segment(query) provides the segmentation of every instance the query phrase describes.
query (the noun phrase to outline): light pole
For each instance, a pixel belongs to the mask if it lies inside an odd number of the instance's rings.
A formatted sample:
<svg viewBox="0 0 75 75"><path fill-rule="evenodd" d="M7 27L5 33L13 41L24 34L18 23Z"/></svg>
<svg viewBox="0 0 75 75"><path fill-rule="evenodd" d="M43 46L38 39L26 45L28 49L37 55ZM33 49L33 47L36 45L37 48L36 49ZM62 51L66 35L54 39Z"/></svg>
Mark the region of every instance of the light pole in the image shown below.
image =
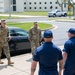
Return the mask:
<svg viewBox="0 0 75 75"><path fill-rule="evenodd" d="M11 16L11 0L7 0L9 1L9 19Z"/></svg>

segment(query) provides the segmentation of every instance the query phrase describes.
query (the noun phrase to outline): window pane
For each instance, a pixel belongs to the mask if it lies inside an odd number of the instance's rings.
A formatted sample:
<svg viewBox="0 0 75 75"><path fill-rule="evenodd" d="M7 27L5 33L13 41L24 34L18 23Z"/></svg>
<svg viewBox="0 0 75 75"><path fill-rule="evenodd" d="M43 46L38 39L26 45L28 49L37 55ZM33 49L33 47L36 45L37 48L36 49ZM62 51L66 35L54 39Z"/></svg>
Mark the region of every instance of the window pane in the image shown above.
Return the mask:
<svg viewBox="0 0 75 75"><path fill-rule="evenodd" d="M13 0L13 4L16 4L16 0Z"/></svg>
<svg viewBox="0 0 75 75"><path fill-rule="evenodd" d="M41 4L41 2L38 3Z"/></svg>
<svg viewBox="0 0 75 75"><path fill-rule="evenodd" d="M47 4L47 2L44 3Z"/></svg>
<svg viewBox="0 0 75 75"><path fill-rule="evenodd" d="M47 9L47 7L44 8Z"/></svg>
<svg viewBox="0 0 75 75"><path fill-rule="evenodd" d="M52 2L49 3L52 4Z"/></svg>
<svg viewBox="0 0 75 75"><path fill-rule="evenodd" d="M41 7L38 8L41 9Z"/></svg>
<svg viewBox="0 0 75 75"><path fill-rule="evenodd" d="M36 4L36 2L33 3Z"/></svg>
<svg viewBox="0 0 75 75"><path fill-rule="evenodd" d="M26 9L26 7L23 8Z"/></svg>
<svg viewBox="0 0 75 75"><path fill-rule="evenodd" d="M31 4L31 2L28 3Z"/></svg>
<svg viewBox="0 0 75 75"><path fill-rule="evenodd" d="M13 11L16 11L16 6L13 6Z"/></svg>
<svg viewBox="0 0 75 75"><path fill-rule="evenodd" d="M26 2L23 3L26 4Z"/></svg>
<svg viewBox="0 0 75 75"><path fill-rule="evenodd" d="M36 7L33 8L36 9Z"/></svg>
<svg viewBox="0 0 75 75"><path fill-rule="evenodd" d="M28 8L31 9L31 7Z"/></svg>

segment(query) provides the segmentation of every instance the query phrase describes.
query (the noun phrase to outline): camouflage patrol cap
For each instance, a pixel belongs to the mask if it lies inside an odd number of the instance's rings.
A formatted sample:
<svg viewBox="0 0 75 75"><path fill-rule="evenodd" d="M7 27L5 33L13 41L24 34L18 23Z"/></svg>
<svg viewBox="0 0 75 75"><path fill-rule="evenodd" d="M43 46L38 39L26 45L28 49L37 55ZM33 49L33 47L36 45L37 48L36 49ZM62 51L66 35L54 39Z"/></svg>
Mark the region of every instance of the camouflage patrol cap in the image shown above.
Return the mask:
<svg viewBox="0 0 75 75"><path fill-rule="evenodd" d="M5 19L1 19L1 22L5 22L6 20Z"/></svg>
<svg viewBox="0 0 75 75"><path fill-rule="evenodd" d="M34 22L34 24L37 24L37 22Z"/></svg>

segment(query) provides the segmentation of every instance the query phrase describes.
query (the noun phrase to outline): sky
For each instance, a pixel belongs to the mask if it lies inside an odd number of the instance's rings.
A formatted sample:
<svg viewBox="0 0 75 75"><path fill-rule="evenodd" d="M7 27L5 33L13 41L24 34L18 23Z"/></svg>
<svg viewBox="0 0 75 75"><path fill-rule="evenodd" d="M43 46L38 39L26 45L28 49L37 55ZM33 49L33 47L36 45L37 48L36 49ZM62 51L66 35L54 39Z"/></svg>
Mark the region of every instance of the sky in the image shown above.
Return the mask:
<svg viewBox="0 0 75 75"><path fill-rule="evenodd" d="M75 0L71 0L74 2L75 2Z"/></svg>

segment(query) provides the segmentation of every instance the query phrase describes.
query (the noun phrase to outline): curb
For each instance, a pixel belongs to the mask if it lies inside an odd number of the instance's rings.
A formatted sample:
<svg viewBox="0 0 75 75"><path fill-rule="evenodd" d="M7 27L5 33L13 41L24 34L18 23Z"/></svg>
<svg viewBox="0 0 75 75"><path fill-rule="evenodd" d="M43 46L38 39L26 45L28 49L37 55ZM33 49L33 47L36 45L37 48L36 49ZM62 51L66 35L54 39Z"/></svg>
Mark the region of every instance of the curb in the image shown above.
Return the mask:
<svg viewBox="0 0 75 75"><path fill-rule="evenodd" d="M49 30L55 28L55 26L53 26L51 27L43 30L41 31Z"/></svg>
<svg viewBox="0 0 75 75"><path fill-rule="evenodd" d="M57 22L66 22L75 23L75 21L73 20L68 20L70 21L66 20L54 20Z"/></svg>

